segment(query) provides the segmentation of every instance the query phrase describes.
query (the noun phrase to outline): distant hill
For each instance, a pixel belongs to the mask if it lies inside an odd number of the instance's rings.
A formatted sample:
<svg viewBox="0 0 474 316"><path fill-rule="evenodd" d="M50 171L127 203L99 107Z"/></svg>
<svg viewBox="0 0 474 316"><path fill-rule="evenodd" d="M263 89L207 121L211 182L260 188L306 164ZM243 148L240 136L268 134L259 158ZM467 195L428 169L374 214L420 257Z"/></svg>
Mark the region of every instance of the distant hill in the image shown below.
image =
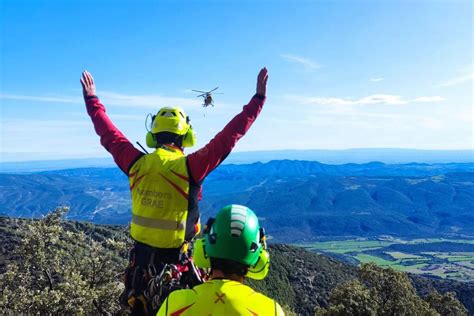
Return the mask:
<svg viewBox="0 0 474 316"><path fill-rule="evenodd" d="M396 165L386 165L379 163L337 166L320 164L315 162L275 161L269 163L238 166L231 166L219 169L204 184L204 211L217 208L221 205L236 203L247 205L256 210L272 234L280 241L290 242L311 240L318 236L362 236L391 235L405 237L451 235L474 235L474 175L471 164L461 165L424 165L418 164Z"/></svg>
<svg viewBox="0 0 474 316"><path fill-rule="evenodd" d="M99 168L104 167L108 168L116 166L111 156L106 158L98 158L76 159L41 160L29 161L0 162L0 172L5 173L27 173L45 171L78 168Z"/></svg>
<svg viewBox="0 0 474 316"><path fill-rule="evenodd" d="M296 160L317 161L327 164L338 164L355 163L362 164L374 161L378 161L389 164L422 163L448 163L452 162L457 163L474 162L474 150L427 150L411 149L389 148L355 148L357 149L334 150L277 150L263 151L241 152L234 152L227 158L227 163L242 164L247 164L255 162L268 162L277 158L281 159Z"/></svg>
<svg viewBox="0 0 474 316"><path fill-rule="evenodd" d="M257 162L265 163L277 159L295 160L316 161L326 164L346 164L350 163L365 164L370 162L377 161L387 164L426 163L432 164L439 163L470 163L474 162L474 150L428 150L408 149L386 148L367 148L365 149L327 150L277 150L242 152L233 152L225 159L224 164L249 164ZM79 168L113 167L114 163L111 157L105 158L71 159L49 160L0 162L0 173L15 173L34 172L55 170Z"/></svg>
<svg viewBox="0 0 474 316"><path fill-rule="evenodd" d="M276 240L284 242L298 242L335 237L392 235L402 237L450 236L474 236L474 163L417 164L388 165L378 162L362 164L328 165L317 162L281 160L247 165L224 165L215 170L205 181L201 207L203 220L213 214L224 205L235 203L247 205L257 211L268 231ZM0 174L0 214L21 217L38 217L60 204L71 205L69 218L111 224L127 224L130 219L130 197L127 177L117 168L84 168L28 174Z"/></svg>
<svg viewBox="0 0 474 316"><path fill-rule="evenodd" d="M424 163L388 164L378 161L374 161L362 164L350 163L335 165L321 163L317 161L289 160L273 160L265 163L257 162L258 163L240 165L232 164L219 167L212 175L214 177L226 177L230 179L238 178L244 176L247 178L255 178L272 177L281 178L316 175L333 176L392 176L396 177L407 176L429 176L460 172L474 172L474 163L436 163L432 164Z"/></svg>
<svg viewBox="0 0 474 316"><path fill-rule="evenodd" d="M99 169L75 169L43 174L0 174L0 184L2 188L0 192L0 214L18 217L39 217L56 208L57 205L70 205L73 209L68 215L70 219L93 221L97 223L120 224L128 223L130 219L130 196L127 177L117 168Z"/></svg>

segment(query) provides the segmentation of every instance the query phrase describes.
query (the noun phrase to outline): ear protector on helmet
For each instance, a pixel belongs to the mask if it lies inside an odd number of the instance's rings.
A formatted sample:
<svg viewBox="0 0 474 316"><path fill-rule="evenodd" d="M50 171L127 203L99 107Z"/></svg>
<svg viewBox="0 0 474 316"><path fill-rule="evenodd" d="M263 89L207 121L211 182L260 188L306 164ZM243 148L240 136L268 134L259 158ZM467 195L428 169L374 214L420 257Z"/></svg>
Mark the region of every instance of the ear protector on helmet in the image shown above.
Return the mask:
<svg viewBox="0 0 474 316"><path fill-rule="evenodd" d="M211 267L210 260L210 259L207 255L204 248L204 240L205 239L202 238L195 240L193 247L193 260L195 265L200 268L204 268L207 269Z"/></svg>
<svg viewBox="0 0 474 316"><path fill-rule="evenodd" d="M189 116L187 116L186 119L186 121L189 127L188 131L186 133L183 138L182 142L182 146L185 147L193 147L196 141L196 136L191 124Z"/></svg>
<svg viewBox="0 0 474 316"><path fill-rule="evenodd" d="M258 280L262 280L267 276L269 269L270 261L270 257L268 252L266 248L266 239L264 229L260 227L260 242L263 246L260 252L259 257L256 263L252 266L250 266L245 276L252 279ZM211 264L210 259L206 253L205 244L205 238L201 238L194 241L193 254L193 260L196 266L200 268L211 268ZM210 234L210 229L214 221L214 218L210 218L207 223L204 229L203 234ZM214 239L212 236L209 236L208 240L211 244Z"/></svg>
<svg viewBox="0 0 474 316"><path fill-rule="evenodd" d="M146 138L146 145L151 148L156 148L158 145L156 140L155 135L152 131L157 115L153 115L150 113L146 116L145 125L147 131ZM190 122L189 116L186 116L186 123L188 128L183 136L182 145L184 147L193 147L196 141L196 136ZM150 124L148 124L149 118L151 118Z"/></svg>
<svg viewBox="0 0 474 316"><path fill-rule="evenodd" d="M256 264L252 266L250 266L246 274L246 277L257 280L261 280L265 278L267 276L269 269L270 262L270 258L269 254L266 249L262 249L259 256L258 260Z"/></svg>
<svg viewBox="0 0 474 316"><path fill-rule="evenodd" d="M146 138L146 145L151 148L155 148L157 147L157 143L155 138L153 134L151 132L151 128L153 125L154 120L156 117L156 115L152 115L150 112L146 117L145 122L145 127L147 131ZM151 116L151 121L149 125L148 122L148 121Z"/></svg>

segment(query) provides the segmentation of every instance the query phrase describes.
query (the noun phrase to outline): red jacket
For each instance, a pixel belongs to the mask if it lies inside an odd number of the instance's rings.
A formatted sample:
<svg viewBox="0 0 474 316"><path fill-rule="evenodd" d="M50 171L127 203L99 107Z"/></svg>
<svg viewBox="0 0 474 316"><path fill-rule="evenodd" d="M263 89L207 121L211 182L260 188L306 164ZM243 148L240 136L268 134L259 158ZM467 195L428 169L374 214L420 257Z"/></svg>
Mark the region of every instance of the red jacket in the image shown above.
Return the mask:
<svg viewBox="0 0 474 316"><path fill-rule="evenodd" d="M188 170L191 177L190 181L193 187L198 187L197 191L201 192L201 185L205 177L220 164L224 161L240 138L246 133L259 114L265 102L265 97L259 95L255 95L239 114L234 117L209 143L197 151L186 156ZM90 96L85 99L88 114L92 120L96 132L100 137L101 143L112 155L119 168L128 176L129 171L132 166L144 153L134 147L132 143L124 136L112 122L106 113L105 107L96 96ZM197 200L189 200L189 206L188 223L187 227L193 227L199 218L199 214L197 204ZM187 233L186 238L193 237Z"/></svg>

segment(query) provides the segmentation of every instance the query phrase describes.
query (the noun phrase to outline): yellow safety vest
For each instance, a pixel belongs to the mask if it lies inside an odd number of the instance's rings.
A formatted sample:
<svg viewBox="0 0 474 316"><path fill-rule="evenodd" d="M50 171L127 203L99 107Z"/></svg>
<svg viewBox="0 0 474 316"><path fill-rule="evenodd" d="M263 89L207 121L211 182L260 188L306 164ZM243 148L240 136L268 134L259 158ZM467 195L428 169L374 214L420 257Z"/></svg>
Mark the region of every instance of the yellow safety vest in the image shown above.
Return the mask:
<svg viewBox="0 0 474 316"><path fill-rule="evenodd" d="M131 237L137 241L158 248L179 248L184 242L188 209L189 177L184 154L179 149L165 146L156 149L153 153L142 156L132 167L129 172L129 179L132 203Z"/></svg>
<svg viewBox="0 0 474 316"><path fill-rule="evenodd" d="M198 316L221 315L231 316L238 315L248 315L252 316L273 315L284 316L284 313L279 304L273 300L260 293L256 292L251 288L239 282L225 279L217 279L206 282L191 289L180 290L172 292L163 303L158 311L157 316L177 316L194 315Z"/></svg>

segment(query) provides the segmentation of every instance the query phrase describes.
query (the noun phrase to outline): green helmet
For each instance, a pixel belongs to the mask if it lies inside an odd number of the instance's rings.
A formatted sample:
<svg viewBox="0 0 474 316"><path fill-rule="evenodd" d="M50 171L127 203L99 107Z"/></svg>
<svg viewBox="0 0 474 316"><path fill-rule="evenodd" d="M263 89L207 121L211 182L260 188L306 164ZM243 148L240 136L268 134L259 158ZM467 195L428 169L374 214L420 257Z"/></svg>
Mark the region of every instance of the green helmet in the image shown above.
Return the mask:
<svg viewBox="0 0 474 316"><path fill-rule="evenodd" d="M256 265L262 250L265 246L263 232L260 228L257 216L252 210L244 206L238 205L229 205L220 210L215 218L206 230L204 237L205 253L210 257L232 260L250 266Z"/></svg>

